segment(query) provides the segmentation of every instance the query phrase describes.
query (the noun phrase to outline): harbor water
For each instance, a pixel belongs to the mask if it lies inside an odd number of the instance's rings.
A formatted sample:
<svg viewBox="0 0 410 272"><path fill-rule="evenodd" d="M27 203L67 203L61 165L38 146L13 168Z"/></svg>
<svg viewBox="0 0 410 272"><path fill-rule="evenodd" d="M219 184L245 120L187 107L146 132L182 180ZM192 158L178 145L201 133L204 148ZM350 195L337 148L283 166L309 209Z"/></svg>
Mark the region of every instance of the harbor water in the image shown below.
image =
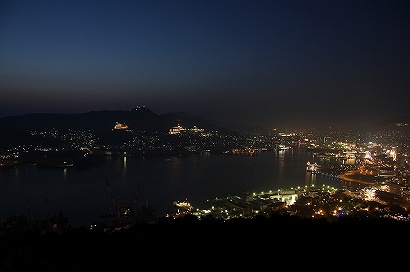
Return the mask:
<svg viewBox="0 0 410 272"><path fill-rule="evenodd" d="M186 200L194 207L202 208L206 199L238 194L242 192L258 192L271 190L295 188L299 186L320 186L327 185L338 188L346 187L336 178L313 174L306 171L306 163L314 161L314 156L302 148L295 148L279 151L264 151L252 156L246 155L218 154L205 153L171 157L143 157L117 156L107 157L105 161L92 167L81 169L75 167L40 169L33 165L24 165L0 171L0 196L2 203L0 210L0 220L12 216L26 215L33 219L40 219L63 212L72 226L80 226L99 221L101 216L114 210L115 200L127 205L148 205L162 215L175 211L172 202Z"/></svg>

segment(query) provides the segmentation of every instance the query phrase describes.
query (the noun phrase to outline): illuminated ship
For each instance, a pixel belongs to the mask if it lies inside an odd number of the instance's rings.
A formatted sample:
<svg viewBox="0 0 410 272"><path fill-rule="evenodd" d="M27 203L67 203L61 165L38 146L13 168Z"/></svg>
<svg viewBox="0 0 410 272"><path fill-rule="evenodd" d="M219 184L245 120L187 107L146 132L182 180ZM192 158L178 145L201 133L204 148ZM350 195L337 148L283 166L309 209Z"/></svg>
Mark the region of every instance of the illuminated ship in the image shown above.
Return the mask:
<svg viewBox="0 0 410 272"><path fill-rule="evenodd" d="M291 148L291 147L283 145L284 144L280 144L279 146L278 144L278 150L287 150Z"/></svg>
<svg viewBox="0 0 410 272"><path fill-rule="evenodd" d="M181 217L185 215L190 214L193 208L191 204L186 200L184 201L175 201L173 202L173 206L177 208L177 210L175 214L172 216L175 218Z"/></svg>
<svg viewBox="0 0 410 272"><path fill-rule="evenodd" d="M308 160L307 164L306 171L310 172L315 173L317 172L320 166L316 163L310 163Z"/></svg>

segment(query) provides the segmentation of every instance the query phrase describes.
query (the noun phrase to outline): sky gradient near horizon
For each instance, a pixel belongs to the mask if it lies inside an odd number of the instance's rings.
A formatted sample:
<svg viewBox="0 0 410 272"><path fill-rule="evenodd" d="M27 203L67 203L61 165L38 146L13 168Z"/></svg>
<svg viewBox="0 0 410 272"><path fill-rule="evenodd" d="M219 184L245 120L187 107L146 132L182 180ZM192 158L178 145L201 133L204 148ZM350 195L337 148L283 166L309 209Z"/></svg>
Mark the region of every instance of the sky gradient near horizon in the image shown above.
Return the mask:
<svg viewBox="0 0 410 272"><path fill-rule="evenodd" d="M42 112L65 113L79 113L98 110L127 110L143 104L157 114L182 111L196 116L230 122L268 127L289 126L323 126L358 125L409 114L410 60L410 1L247 1L239 0L159 1L10 1L0 1L0 116Z"/></svg>

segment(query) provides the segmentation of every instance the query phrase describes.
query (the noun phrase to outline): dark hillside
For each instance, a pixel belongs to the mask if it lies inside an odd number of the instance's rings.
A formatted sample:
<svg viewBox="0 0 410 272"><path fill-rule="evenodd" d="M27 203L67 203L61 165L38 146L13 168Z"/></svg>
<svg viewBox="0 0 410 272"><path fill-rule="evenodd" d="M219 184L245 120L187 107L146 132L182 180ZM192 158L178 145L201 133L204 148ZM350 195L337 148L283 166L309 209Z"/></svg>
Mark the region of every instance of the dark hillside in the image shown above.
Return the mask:
<svg viewBox="0 0 410 272"><path fill-rule="evenodd" d="M101 133L109 131L115 126L116 122L126 124L130 130L137 131L144 131L150 133L155 131L166 132L172 127L180 124L186 127L191 127L195 126L209 130L215 130L227 132L233 132L223 128L201 118L191 116L187 114L178 113L174 113L159 115L144 107L138 107L128 111L119 110L115 111L106 110L75 114L39 113L28 114L17 116L8 116L0 119L0 124L2 128L1 133L18 131L37 130L48 130L54 128L65 131L70 130L92 131L97 133Z"/></svg>
<svg viewBox="0 0 410 272"><path fill-rule="evenodd" d="M237 134L237 132L220 127L204 119L192 116L182 113L174 113L158 115L145 107L137 107L133 109L125 111L124 110L112 111L106 110L75 114L36 113L17 116L8 116L0 119L0 149L7 149L17 146L40 145L46 139L30 135L30 131L43 132L49 132L55 129L60 132L75 131L88 131L92 133L100 140L102 144L113 145L129 141L134 137L131 132L148 134L159 133L165 136L171 127L177 126L179 124L187 128L191 128L195 126L205 129L207 131L216 131L223 134ZM128 131L112 131L117 122L128 126ZM46 141L51 142L50 136Z"/></svg>
<svg viewBox="0 0 410 272"><path fill-rule="evenodd" d="M70 130L81 130L86 131L88 130L97 132L108 131L112 129L117 122L124 123L128 125L130 129L139 130L147 130L149 131L158 129L162 127L163 123L160 117L151 111L145 108L140 110L122 111L109 111L105 110L101 111L93 111L85 113L75 114L36 113L17 116L10 116L0 119L3 128L11 130L47 130L53 128L65 131Z"/></svg>
<svg viewBox="0 0 410 272"><path fill-rule="evenodd" d="M178 219L164 218L153 224L143 223L113 232L106 232L76 228L60 234L51 232L44 233L3 231L0 242L2 260L0 265L0 271L91 271L111 269L118 271L124 269L139 270L146 266L153 270L174 267L195 267L199 265L202 269L236 269L246 267L260 268L279 267L286 267L291 271L302 269L313 269L321 271L336 269L371 269L391 271L402 271L407 266L406 251L402 251L403 240L410 226L408 222L401 222L381 219L373 220L362 220L351 218L342 219L336 222L313 219L300 219L293 217L279 215L270 218L258 217L251 219L236 219L224 221L208 219L198 220L193 215Z"/></svg>

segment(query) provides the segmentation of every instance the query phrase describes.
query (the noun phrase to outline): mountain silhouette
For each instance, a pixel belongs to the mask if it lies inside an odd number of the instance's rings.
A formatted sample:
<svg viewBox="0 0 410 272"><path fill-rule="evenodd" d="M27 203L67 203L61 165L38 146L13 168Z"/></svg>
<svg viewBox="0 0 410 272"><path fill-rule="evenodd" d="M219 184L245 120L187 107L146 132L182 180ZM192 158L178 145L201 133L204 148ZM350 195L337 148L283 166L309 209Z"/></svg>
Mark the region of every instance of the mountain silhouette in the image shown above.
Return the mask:
<svg viewBox="0 0 410 272"><path fill-rule="evenodd" d="M113 129L117 123L127 126L127 131L146 133L146 134L159 133L166 134L170 128L179 125L188 128L196 127L205 129L207 131L217 131L221 134L237 134L237 132L217 125L211 121L182 112L170 113L159 115L144 106L138 106L129 110L104 110L73 114L49 113L34 113L15 116L7 116L0 119L0 140L10 146L21 144L31 144L30 140L38 143L38 139L29 136L30 131L49 131L55 129L62 132L73 131L89 131L102 139L106 138L112 139L124 136L125 135L118 131L113 135Z"/></svg>

